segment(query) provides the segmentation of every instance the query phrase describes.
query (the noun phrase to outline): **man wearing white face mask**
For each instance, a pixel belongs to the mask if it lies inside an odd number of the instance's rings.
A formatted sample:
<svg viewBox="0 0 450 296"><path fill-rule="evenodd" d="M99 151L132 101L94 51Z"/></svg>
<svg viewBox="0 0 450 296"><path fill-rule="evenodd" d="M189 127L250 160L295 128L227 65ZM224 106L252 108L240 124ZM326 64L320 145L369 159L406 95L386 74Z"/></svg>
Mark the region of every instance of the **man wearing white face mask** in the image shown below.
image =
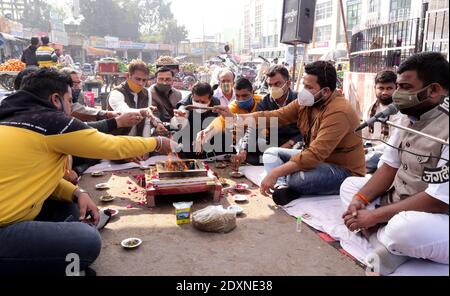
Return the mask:
<svg viewBox="0 0 450 296"><path fill-rule="evenodd" d="M186 110L186 106L192 105L192 106L201 108L219 106L220 102L217 98L213 96L213 91L211 86L207 83L197 83L192 90L192 94L182 101L177 104L177 110L174 110L175 117L171 121L172 126L181 127L180 133L181 137L180 139L183 144L183 150L181 154L182 158L191 158L198 157L194 151L193 143L197 134L201 131L203 126L206 126L216 118L218 114L210 110L202 109L197 109L190 111Z"/></svg>
<svg viewBox="0 0 450 296"><path fill-rule="evenodd" d="M251 116L256 120L261 117L266 118L269 122L271 118L278 118L279 127L295 123L303 136L305 144L305 150L300 150L277 148L270 148L265 152L263 159L267 175L261 185L261 193L267 196L273 193L273 200L280 205L285 205L295 199L305 195L331 195L338 194L342 183L348 176L365 176L365 161L363 144L361 137L353 132L360 122L358 116L350 104L340 92L336 90L337 76L335 68L330 63L319 61L305 66L304 88L298 95L298 101L275 111L257 112L243 117ZM275 92L275 96L280 95Z"/></svg>
<svg viewBox="0 0 450 296"><path fill-rule="evenodd" d="M214 97L218 98L220 101L220 105L225 106L227 106L236 99L236 96L234 91L234 87L235 75L231 70L227 69L224 69L220 71L218 76L219 80L219 87L214 93Z"/></svg>
<svg viewBox="0 0 450 296"><path fill-rule="evenodd" d="M291 83L289 73L287 69L280 65L276 65L269 68L266 75L266 82L269 88L270 93L261 100L256 108L256 112L277 110L284 107L297 100L297 93L290 89ZM256 144L257 151L253 150L256 147L252 147L251 141L257 140L258 143L265 143L260 147L265 147L272 134L270 129L259 130L257 136L255 134L255 129L249 128L246 132L244 137L240 144L239 153L235 156L234 161L238 163L245 161L255 165L259 165L263 151L262 152ZM302 137L295 123L288 125L279 127L276 131L272 131L278 135L277 143L273 143L275 146L289 149L302 140Z"/></svg>

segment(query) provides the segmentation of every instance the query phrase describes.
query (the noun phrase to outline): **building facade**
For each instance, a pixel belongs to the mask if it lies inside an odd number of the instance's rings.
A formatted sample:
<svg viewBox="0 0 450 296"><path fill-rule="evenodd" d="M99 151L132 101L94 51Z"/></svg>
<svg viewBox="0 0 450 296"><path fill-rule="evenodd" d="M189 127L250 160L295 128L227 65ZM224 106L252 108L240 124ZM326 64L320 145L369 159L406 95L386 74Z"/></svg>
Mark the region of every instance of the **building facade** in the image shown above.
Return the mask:
<svg viewBox="0 0 450 296"><path fill-rule="evenodd" d="M17 21L21 19L22 19L23 14L25 6L26 4L27 6L29 1L25 0L0 0L0 16L4 16L12 20Z"/></svg>
<svg viewBox="0 0 450 296"><path fill-rule="evenodd" d="M315 61L322 58L331 60L339 58L346 55L341 54L339 56L336 52L340 51L341 52L346 50L345 38L340 9L339 1L331 0L318 0L316 4L314 32L313 37L313 42L308 47L308 61Z"/></svg>
<svg viewBox="0 0 450 296"><path fill-rule="evenodd" d="M351 33L351 45L350 62L351 71L375 73L383 69L396 69L404 59L414 53L422 51L439 51L448 56L448 1L400 0L371 0L367 1L357 0L348 0L347 5L347 18L349 25L348 29Z"/></svg>
<svg viewBox="0 0 450 296"><path fill-rule="evenodd" d="M355 109L362 115L372 103L376 100L373 86L376 73L385 70L391 70L396 71L401 62L415 53L426 51L435 51L440 52L448 57L449 53L449 28L448 24L449 14L449 6L448 1L434 0L371 0L367 1L355 0L348 0L347 5L347 18L350 25L351 35L350 72L345 73L344 82L344 91L347 97L352 103Z"/></svg>
<svg viewBox="0 0 450 296"><path fill-rule="evenodd" d="M207 39L203 40L196 40L195 39L188 41L184 41L179 44L178 49L179 55L183 57L185 62L190 62L195 64L202 65L207 61L213 59L219 55L223 54L224 52L225 43L219 42L216 40L218 39L212 40Z"/></svg>
<svg viewBox="0 0 450 296"><path fill-rule="evenodd" d="M286 45L280 43L280 35L282 23L282 18L283 0L246 0L244 4L244 13L241 36L242 42L241 54L251 54L254 56L260 53L264 53L270 58L278 57L281 60L286 60L286 56L289 55ZM342 27L342 23L339 5L339 2L335 0L317 0L316 9L315 29L312 43L308 47L308 52L307 61L315 61L338 50L346 50L345 37ZM304 52L301 47L299 53ZM275 56L278 54L282 56Z"/></svg>

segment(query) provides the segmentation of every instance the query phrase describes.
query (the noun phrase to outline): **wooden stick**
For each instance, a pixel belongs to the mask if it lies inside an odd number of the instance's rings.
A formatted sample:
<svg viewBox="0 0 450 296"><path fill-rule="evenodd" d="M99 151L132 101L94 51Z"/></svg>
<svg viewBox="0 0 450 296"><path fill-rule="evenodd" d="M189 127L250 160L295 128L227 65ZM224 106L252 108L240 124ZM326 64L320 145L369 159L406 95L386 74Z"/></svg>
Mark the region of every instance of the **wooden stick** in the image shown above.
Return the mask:
<svg viewBox="0 0 450 296"><path fill-rule="evenodd" d="M304 67L307 55L308 48L309 44L305 44L304 47L304 51L301 63L301 65L298 76L296 84L296 92L298 92L300 88L300 83L303 77L304 71Z"/></svg>
<svg viewBox="0 0 450 296"><path fill-rule="evenodd" d="M340 5L341 15L343 23L345 36L347 51L347 57L349 57L351 52L350 51L350 43L348 39L347 28L347 24L345 16L344 9L343 1L341 0L339 1Z"/></svg>
<svg viewBox="0 0 450 296"><path fill-rule="evenodd" d="M211 111L215 109L215 107L202 107L191 105L189 105L185 107L187 111L188 109L189 111L193 110L209 110Z"/></svg>

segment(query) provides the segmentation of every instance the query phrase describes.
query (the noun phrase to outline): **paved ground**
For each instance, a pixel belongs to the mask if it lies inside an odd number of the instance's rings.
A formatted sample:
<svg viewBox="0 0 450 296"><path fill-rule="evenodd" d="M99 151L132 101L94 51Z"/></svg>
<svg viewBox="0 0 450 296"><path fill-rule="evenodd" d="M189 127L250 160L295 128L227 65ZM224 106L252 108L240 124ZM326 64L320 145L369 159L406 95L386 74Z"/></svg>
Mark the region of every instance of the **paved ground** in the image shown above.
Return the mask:
<svg viewBox="0 0 450 296"><path fill-rule="evenodd" d="M319 275L324 276L347 275L364 275L363 270L346 257L323 241L306 226L301 233L296 233L296 221L281 209L277 208L271 199L259 195L256 189L248 204L242 205L247 214L237 220L238 227L229 234L212 234L199 232L190 225L177 226L172 202L180 198L157 198L158 205L154 210L138 204L144 196L142 189L136 185L133 175L143 174L141 170L110 174L101 178L83 177L80 186L90 191L100 207L106 207L97 199L106 192L95 191L95 184L109 182L113 188L107 192L119 198L106 206L119 209L121 213L102 231L103 248L100 256L93 267L100 276L129 275L164 276L284 276ZM212 198L198 193L196 196L185 196L181 199L194 201L194 211L213 204ZM140 237L144 242L138 249L131 251L124 250L119 244L122 240L131 237ZM220 203L225 207L233 203L231 195ZM217 171L222 175L226 175L226 171Z"/></svg>

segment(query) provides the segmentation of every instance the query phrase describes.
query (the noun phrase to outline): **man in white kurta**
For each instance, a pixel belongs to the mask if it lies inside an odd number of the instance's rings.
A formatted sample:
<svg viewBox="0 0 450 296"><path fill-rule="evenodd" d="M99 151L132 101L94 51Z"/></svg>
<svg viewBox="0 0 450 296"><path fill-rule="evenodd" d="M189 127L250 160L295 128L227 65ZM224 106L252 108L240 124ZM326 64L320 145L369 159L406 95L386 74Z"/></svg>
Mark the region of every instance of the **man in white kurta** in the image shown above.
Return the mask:
<svg viewBox="0 0 450 296"><path fill-rule="evenodd" d="M387 148L381 160L383 164L370 180L363 178L348 178L341 187L341 199L346 210L343 216L344 222L350 231L361 231L374 247L376 254L369 254L370 259L378 257L380 273L385 275L394 272L396 268L409 258L421 258L444 264L449 264L449 219L448 146L416 134L399 130L395 130L389 142L392 147ZM444 111L441 104L448 101L449 77L449 63L440 53L425 52L415 55L406 60L399 68L398 88L392 99L406 116L401 120L401 125L429 135L448 141L449 133L448 111Z"/></svg>

